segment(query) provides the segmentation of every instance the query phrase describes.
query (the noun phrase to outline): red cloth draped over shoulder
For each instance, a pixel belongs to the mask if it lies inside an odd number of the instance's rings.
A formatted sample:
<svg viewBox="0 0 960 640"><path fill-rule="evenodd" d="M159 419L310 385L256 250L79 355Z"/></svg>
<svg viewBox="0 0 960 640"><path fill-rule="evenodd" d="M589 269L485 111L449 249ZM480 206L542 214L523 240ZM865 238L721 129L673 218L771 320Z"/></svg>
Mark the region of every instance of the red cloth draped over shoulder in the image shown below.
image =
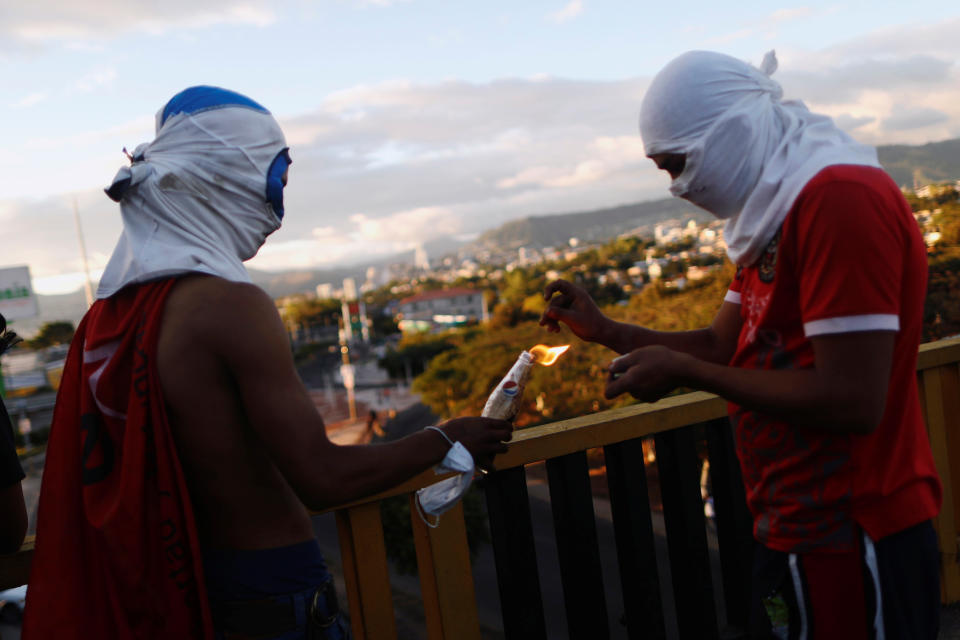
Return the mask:
<svg viewBox="0 0 960 640"><path fill-rule="evenodd" d="M54 414L40 497L36 546L29 586L23 637L28 640L44 638L213 638L213 632L202 574L202 564L192 508L168 423L156 363L157 342L165 301L175 281L168 279L128 288L94 304L81 323L69 351Z"/></svg>

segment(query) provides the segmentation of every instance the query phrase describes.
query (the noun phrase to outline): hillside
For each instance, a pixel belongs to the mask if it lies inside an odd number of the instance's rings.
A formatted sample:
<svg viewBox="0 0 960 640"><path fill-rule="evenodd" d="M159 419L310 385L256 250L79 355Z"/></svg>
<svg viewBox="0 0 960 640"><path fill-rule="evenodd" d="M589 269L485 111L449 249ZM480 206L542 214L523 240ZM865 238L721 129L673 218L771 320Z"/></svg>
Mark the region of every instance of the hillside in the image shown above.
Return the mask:
<svg viewBox="0 0 960 640"><path fill-rule="evenodd" d="M960 180L960 138L916 146L910 145L891 145L878 147L879 160L898 185L910 188L936 182Z"/></svg>
<svg viewBox="0 0 960 640"><path fill-rule="evenodd" d="M584 241L602 241L627 231L643 227L652 234L655 224L672 219L695 219L699 222L707 222L715 220L710 214L680 199L669 198L665 199L584 212L528 217L506 223L495 229L485 232L472 244L477 247L508 249L524 246L541 247L566 245L571 236Z"/></svg>
<svg viewBox="0 0 960 640"><path fill-rule="evenodd" d="M712 216L684 201L674 198L658 200L582 212L562 213L517 219L485 232L467 246L450 237L443 237L427 243L425 248L432 259L460 250L465 254L484 249L510 250L523 246L535 247L564 246L572 236L586 242L602 241L624 232L640 228L652 233L654 225L662 221L695 219L699 222L713 221ZM915 180L919 185L960 179L960 138L921 145L892 145L877 147L881 163L899 185L913 187ZM365 262L361 256L351 264L329 269L286 271L276 273L250 270L252 280L274 297L313 291L318 284L329 282L338 286L348 276L363 281L367 266L383 267L391 263L413 263L413 255L412 251ZM55 296L39 296L40 317L16 322L16 330L30 336L43 321L64 319L77 322L87 308L80 290L70 294Z"/></svg>

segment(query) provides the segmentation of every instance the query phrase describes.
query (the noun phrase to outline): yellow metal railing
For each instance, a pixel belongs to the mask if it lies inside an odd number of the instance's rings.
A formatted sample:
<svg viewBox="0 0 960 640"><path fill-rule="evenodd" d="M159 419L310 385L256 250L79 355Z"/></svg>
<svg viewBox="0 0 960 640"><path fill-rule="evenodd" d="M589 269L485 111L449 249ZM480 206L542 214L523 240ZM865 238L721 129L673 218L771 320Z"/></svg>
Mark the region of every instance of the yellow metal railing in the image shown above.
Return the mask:
<svg viewBox="0 0 960 640"><path fill-rule="evenodd" d="M517 431L507 452L494 461L499 471L709 421L726 415L726 402L710 394L699 392L668 398L651 405L635 405ZM920 397L937 468L944 485L944 504L935 524L942 553L942 597L944 602L960 602L960 570L957 533L960 529L960 338L921 345L918 360L918 380ZM427 471L391 490L335 509L351 623L356 639L396 638L396 627L380 508L381 499L404 494L412 501L416 490L437 480L432 471ZM411 518L414 536L428 637L434 639L480 639L480 630L462 508L458 506L443 515L439 528L429 529L416 517ZM29 540L20 552L11 556L0 556L0 589L26 583L33 544Z"/></svg>

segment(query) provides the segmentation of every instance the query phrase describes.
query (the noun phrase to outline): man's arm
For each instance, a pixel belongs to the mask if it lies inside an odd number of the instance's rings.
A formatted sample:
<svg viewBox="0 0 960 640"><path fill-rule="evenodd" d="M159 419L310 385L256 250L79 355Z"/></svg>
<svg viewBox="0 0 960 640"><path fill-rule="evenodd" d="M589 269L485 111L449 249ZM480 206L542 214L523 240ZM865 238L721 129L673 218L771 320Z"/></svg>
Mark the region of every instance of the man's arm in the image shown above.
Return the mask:
<svg viewBox="0 0 960 640"><path fill-rule="evenodd" d="M427 429L394 442L371 445L338 446L328 440L322 419L305 389L295 369L287 337L272 300L260 288L244 285L221 287L221 298L210 305L212 312L222 317L208 319L210 344L234 383L250 424L262 440L275 464L305 505L318 510L384 490L399 483L441 461L450 447L442 435ZM506 450L505 441L510 439L511 425L503 421L484 418L462 418L449 421L441 426L452 441L459 441L480 461Z"/></svg>
<svg viewBox="0 0 960 640"><path fill-rule="evenodd" d="M8 554L17 551L22 543L27 529L27 514L21 484L19 481L0 489L0 554Z"/></svg>
<svg viewBox="0 0 960 640"><path fill-rule="evenodd" d="M679 385L712 392L751 410L814 428L861 434L869 433L878 425L884 412L892 362L895 333L891 331L866 331L811 337L816 362L811 370L762 370L735 368L711 363L662 347L640 349L615 360L610 367L611 377L605 392L608 399L627 392L644 401L655 401Z"/></svg>
<svg viewBox="0 0 960 640"><path fill-rule="evenodd" d="M726 364L734 354L741 326L740 305L724 301L710 327L698 330L678 332L662 332L635 325L614 321L602 313L587 292L580 287L564 280L557 280L547 286L543 295L549 303L540 320L540 324L555 332L560 331L560 323L566 324L577 336L584 340L601 344L623 355L639 348L657 345L690 355L707 362Z"/></svg>

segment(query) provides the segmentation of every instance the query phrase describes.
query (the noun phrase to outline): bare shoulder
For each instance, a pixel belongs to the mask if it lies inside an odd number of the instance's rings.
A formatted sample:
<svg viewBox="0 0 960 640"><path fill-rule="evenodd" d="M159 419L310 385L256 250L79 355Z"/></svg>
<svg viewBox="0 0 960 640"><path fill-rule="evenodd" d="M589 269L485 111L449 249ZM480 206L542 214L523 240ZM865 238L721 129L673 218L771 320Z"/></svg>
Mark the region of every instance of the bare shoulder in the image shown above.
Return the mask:
<svg viewBox="0 0 960 640"><path fill-rule="evenodd" d="M265 291L252 284L233 282L212 276L190 276L179 279L168 299L164 313L164 336L173 342L187 341L195 345L205 345L213 350L234 349L238 343L255 338L261 340L266 336L284 332L276 307Z"/></svg>
<svg viewBox="0 0 960 640"><path fill-rule="evenodd" d="M173 310L201 314L198 321L210 316L216 319L237 314L262 313L266 310L276 312L273 302L263 290L253 284L229 281L215 276L196 275L181 278L177 283L167 303Z"/></svg>

